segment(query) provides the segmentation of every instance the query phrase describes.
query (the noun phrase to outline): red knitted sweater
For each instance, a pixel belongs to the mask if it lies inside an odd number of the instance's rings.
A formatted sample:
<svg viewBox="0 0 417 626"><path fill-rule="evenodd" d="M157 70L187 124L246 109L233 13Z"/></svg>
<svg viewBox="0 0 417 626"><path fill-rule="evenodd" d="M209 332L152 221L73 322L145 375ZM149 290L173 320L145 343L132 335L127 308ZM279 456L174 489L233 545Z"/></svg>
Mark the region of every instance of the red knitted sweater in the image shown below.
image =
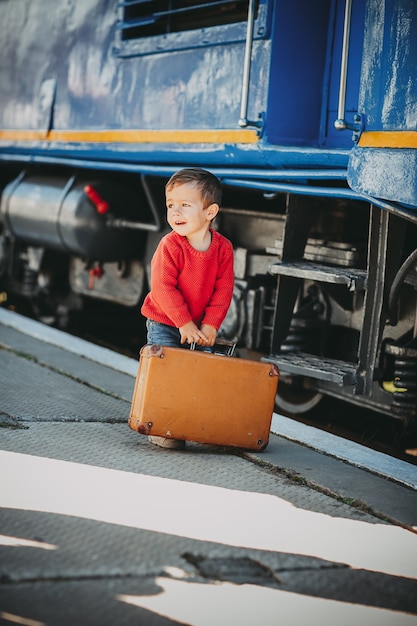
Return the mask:
<svg viewBox="0 0 417 626"><path fill-rule="evenodd" d="M151 271L151 290L146 297L140 312L147 318L178 328L193 320L199 328L203 322L218 329L226 316L232 297L234 281L233 260L233 248L231 242L214 230L210 229L212 239L209 248L205 251L199 251L193 248L186 238L172 231L161 239L152 260Z"/></svg>

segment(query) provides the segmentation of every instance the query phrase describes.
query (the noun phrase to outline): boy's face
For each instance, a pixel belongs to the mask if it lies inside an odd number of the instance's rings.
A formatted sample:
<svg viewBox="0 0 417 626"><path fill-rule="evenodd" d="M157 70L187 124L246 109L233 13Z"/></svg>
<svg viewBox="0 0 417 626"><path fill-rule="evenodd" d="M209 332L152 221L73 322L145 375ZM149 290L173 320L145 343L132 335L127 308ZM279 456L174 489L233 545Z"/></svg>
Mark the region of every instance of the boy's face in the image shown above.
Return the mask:
<svg viewBox="0 0 417 626"><path fill-rule="evenodd" d="M167 221L172 229L179 234L188 238L198 235L204 235L208 230L212 220L218 212L219 208L217 204L213 204L205 208L200 192L194 184L181 184L173 187L166 191Z"/></svg>

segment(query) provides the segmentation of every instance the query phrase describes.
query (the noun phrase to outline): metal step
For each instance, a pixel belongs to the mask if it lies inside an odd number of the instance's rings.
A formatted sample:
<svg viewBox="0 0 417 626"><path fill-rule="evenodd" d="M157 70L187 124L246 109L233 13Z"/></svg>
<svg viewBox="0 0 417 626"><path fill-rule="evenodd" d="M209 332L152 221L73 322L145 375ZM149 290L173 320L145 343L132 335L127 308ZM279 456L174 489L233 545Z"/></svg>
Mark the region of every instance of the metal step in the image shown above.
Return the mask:
<svg viewBox="0 0 417 626"><path fill-rule="evenodd" d="M346 267L362 267L366 260L366 246L345 242L340 242L330 241L312 238L308 238L307 242L305 246L303 258L307 261ZM283 239L277 239L273 247L267 247L266 252L277 256L282 259Z"/></svg>
<svg viewBox="0 0 417 626"><path fill-rule="evenodd" d="M332 267L302 260L303 261L289 261L276 263L270 266L269 272L274 275L283 275L293 277L313 280L319 282L338 284L345 284L350 291L357 291L364 290L367 285L367 274L366 270L346 268Z"/></svg>
<svg viewBox="0 0 417 626"><path fill-rule="evenodd" d="M340 386L346 386L355 385L357 380L357 365L339 360L326 358L301 352L295 353L283 353L266 357L262 357L262 361L277 365L280 371L290 374L294 374L327 381L334 383Z"/></svg>

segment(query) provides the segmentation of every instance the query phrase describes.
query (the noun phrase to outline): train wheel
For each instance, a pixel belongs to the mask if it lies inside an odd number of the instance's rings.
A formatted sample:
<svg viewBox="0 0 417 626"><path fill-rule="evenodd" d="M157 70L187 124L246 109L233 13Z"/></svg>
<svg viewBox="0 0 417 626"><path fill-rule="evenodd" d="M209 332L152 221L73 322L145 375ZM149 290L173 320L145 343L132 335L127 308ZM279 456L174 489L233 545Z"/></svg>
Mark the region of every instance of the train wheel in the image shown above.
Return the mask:
<svg viewBox="0 0 417 626"><path fill-rule="evenodd" d="M324 395L313 390L304 389L300 386L288 383L281 380L278 386L278 391L275 402L277 410L289 415L301 415L310 411L316 407L321 401Z"/></svg>

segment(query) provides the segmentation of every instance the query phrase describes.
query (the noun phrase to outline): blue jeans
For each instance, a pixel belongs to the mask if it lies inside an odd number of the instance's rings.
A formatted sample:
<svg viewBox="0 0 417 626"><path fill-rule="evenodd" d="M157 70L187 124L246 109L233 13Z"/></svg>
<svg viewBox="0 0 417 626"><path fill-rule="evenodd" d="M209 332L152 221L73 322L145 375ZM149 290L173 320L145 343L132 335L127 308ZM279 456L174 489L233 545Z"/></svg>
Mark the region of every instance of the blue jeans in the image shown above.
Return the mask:
<svg viewBox="0 0 417 626"><path fill-rule="evenodd" d="M174 327L148 319L146 320L147 336L147 344L157 344L168 347L176 347L190 349L190 344L187 343L181 344L181 336L178 328ZM212 352L211 348L202 346L195 345L194 349L199 351Z"/></svg>
<svg viewBox="0 0 417 626"><path fill-rule="evenodd" d="M188 344L180 344L180 333L178 328L161 323L148 319L146 320L147 336L147 344L158 344L164 346L176 347L189 348Z"/></svg>

